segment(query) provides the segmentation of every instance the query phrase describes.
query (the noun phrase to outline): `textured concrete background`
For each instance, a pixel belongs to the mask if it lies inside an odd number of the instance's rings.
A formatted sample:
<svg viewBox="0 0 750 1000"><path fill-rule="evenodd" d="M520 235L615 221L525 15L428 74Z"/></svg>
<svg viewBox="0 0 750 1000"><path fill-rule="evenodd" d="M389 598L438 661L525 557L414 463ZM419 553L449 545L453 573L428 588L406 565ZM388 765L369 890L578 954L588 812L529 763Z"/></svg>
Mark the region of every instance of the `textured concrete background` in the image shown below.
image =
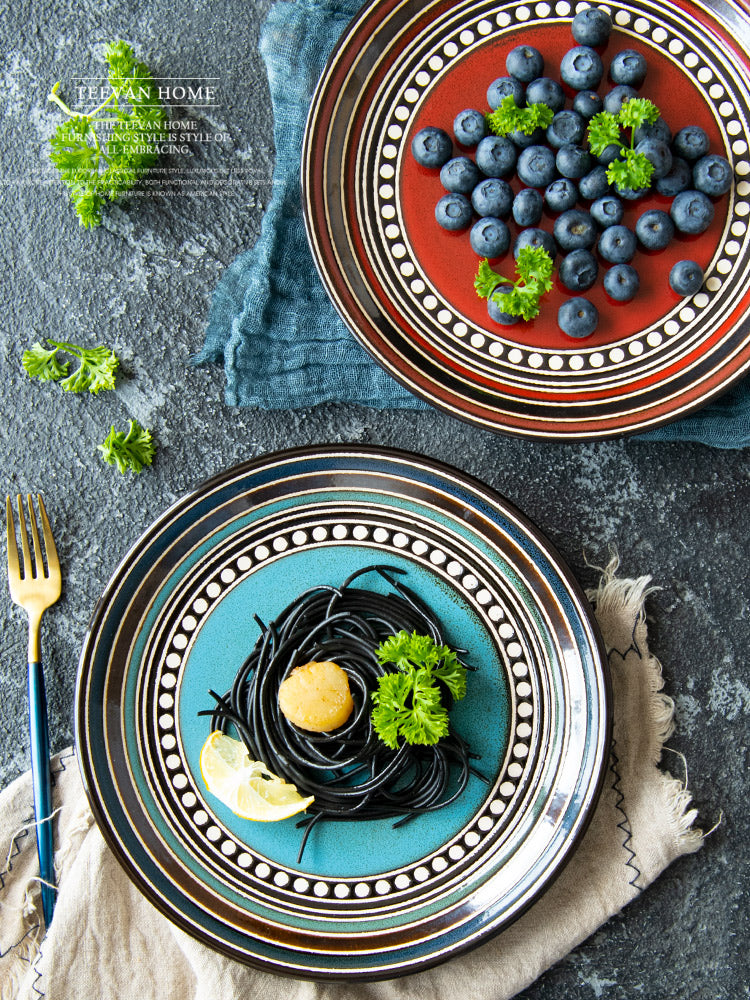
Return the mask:
<svg viewBox="0 0 750 1000"><path fill-rule="evenodd" d="M5 319L0 330L1 450L5 491L44 491L65 573L64 598L45 617L44 645L54 751L70 745L77 660L88 618L112 570L143 529L173 500L228 464L282 447L324 442L358 442L405 447L447 460L491 483L527 513L552 538L586 586L597 578L585 561L601 564L616 545L625 575L651 574L659 589L649 600L652 645L663 664L667 690L676 701L678 730L670 744L690 765L689 783L704 829L721 822L701 852L677 862L633 904L523 994L525 1000L616 998L726 1000L748 997L747 740L750 703L747 512L750 505L750 473L747 453L714 451L694 444L655 445L628 441L567 445L531 443L483 433L438 413L381 413L345 405L294 413L237 412L222 405L223 372L189 367L189 358L200 346L212 289L226 265L255 239L270 194L273 153L269 100L256 37L268 4L220 0L194 11L170 1L30 0L0 6L2 182L0 264ZM102 44L115 37L129 39L158 76L219 78L221 107L194 114L207 130L227 132L229 139L162 162L172 166L234 166L245 171L244 183L215 197L173 192L125 199L92 233L81 230L46 159L46 141L60 117L45 97L54 81L99 74ZM123 360L117 391L83 399L26 378L19 363L24 347L42 337L111 343ZM28 768L25 696L25 622L2 588L0 592L0 785ZM154 466L139 476L122 476L99 460L96 449L112 422L123 427L131 416L152 428L159 447ZM682 758L668 753L664 764L682 776Z"/></svg>

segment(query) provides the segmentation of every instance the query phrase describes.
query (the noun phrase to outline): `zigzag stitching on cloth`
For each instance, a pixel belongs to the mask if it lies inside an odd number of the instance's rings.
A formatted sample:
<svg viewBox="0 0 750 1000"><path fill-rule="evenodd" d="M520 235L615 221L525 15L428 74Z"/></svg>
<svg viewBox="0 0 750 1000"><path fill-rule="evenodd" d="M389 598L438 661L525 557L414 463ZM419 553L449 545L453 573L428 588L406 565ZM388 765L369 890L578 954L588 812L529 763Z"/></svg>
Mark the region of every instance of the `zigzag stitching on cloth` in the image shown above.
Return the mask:
<svg viewBox="0 0 750 1000"><path fill-rule="evenodd" d="M13 950L19 947L28 936L38 929L39 923L28 928L25 934L18 941L11 945L4 951L0 950L0 959L2 959L9 955ZM21 955L17 957L23 961L29 963L30 959L25 955Z"/></svg>
<svg viewBox="0 0 750 1000"><path fill-rule="evenodd" d="M59 775L67 770L65 763L65 759L75 759L75 750L71 749L69 753L58 756L58 762L60 766L56 769L51 771L51 778L54 786L54 779Z"/></svg>
<svg viewBox="0 0 750 1000"><path fill-rule="evenodd" d="M39 967L40 962L43 954L41 943L34 961L33 968L36 974L36 979L31 985L33 992L39 997L46 997L46 992L40 986L43 978L43 974ZM52 770L50 776L54 787L56 777L67 770L65 761L69 759L75 759L75 751L71 749L69 753L58 756L58 761L59 767Z"/></svg>
<svg viewBox="0 0 750 1000"><path fill-rule="evenodd" d="M22 848L20 842L29 836L29 829L22 829L14 838L13 848L6 867L0 874L0 892L6 888L6 877L12 870L12 859L21 853ZM59 756L57 760L58 767L52 767L50 776L53 787L58 776L67 770L66 760L75 759L75 751L71 749L69 753ZM36 974L36 979L32 985L32 989L37 996L42 997L46 996L45 992L39 989L39 984L42 979L42 973L39 968L39 962L42 956L41 948L39 948L33 963ZM13 951L18 948L27 937L39 930L41 924L37 923L27 929L22 938L12 944L4 951L0 950L0 958L4 958ZM34 822L33 814L24 822L30 827ZM30 959L24 955L19 955L20 959L28 963Z"/></svg>
<svg viewBox="0 0 750 1000"><path fill-rule="evenodd" d="M7 860L7 866L0 874L0 891L4 890L6 883L4 877L12 872L12 859L22 852L18 842L29 835L29 829L23 829L14 839L13 850Z"/></svg>
<svg viewBox="0 0 750 1000"><path fill-rule="evenodd" d="M635 633L638 626L645 616L639 614L636 618L633 626L633 630L631 636L631 645L623 652L613 647L608 650L609 655L615 653L624 661L627 656L630 652L634 652L639 658L642 658L642 654L637 642Z"/></svg>
<svg viewBox="0 0 750 1000"><path fill-rule="evenodd" d="M619 759L615 751L616 740L613 736L610 751L610 770L615 779L611 786L617 797L615 804L616 809L624 818L617 824L617 828L621 830L623 837L622 845L628 856L625 865L634 872L628 883L641 893L642 887L637 883L642 874L636 863L636 852L631 848L632 833L629 818L623 806L624 796L621 786L621 776L618 769L619 765Z"/></svg>
<svg viewBox="0 0 750 1000"><path fill-rule="evenodd" d="M38 985L41 981L42 977L42 973L39 969L39 963L42 956L42 948L40 944L33 967L37 977L35 981L32 984L32 989L39 997L43 997L46 995L44 991L39 989Z"/></svg>
<svg viewBox="0 0 750 1000"><path fill-rule="evenodd" d="M29 836L29 828L20 831L14 838L13 849L7 860L7 867L2 871L0 871L0 891L4 890L6 883L5 876L12 872L12 860L20 853L22 849L19 842ZM54 778L67 770L65 763L66 759L75 758L75 751L71 750L69 753L58 758L59 767L51 771L51 776L54 784ZM34 822L34 818L32 814L28 819L24 820L24 824L30 827Z"/></svg>

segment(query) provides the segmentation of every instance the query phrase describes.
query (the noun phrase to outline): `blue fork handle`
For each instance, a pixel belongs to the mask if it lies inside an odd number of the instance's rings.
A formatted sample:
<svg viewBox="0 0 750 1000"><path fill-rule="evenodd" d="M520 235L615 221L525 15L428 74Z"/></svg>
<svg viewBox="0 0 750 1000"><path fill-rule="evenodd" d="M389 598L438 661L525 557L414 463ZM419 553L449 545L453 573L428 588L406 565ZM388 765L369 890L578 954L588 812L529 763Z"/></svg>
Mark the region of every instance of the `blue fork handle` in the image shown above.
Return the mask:
<svg viewBox="0 0 750 1000"><path fill-rule="evenodd" d="M48 929L52 918L56 893L53 887L55 882L52 813L52 804L47 706L42 666L40 662L28 662L29 721L33 790L38 854L40 867L42 908L45 924Z"/></svg>

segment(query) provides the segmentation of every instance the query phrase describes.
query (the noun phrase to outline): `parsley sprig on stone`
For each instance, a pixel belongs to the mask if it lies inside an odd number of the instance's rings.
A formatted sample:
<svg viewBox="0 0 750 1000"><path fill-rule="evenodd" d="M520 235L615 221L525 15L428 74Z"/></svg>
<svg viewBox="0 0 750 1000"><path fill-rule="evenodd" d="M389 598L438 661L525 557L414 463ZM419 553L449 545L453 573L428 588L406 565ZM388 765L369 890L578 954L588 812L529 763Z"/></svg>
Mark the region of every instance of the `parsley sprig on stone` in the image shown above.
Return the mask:
<svg viewBox="0 0 750 1000"><path fill-rule="evenodd" d="M60 82L55 84L48 98L68 117L57 128L51 139L50 159L59 171L83 227L88 228L100 225L102 218L102 209L106 201L114 201L133 187L144 173L157 161L159 144L164 141L165 112L159 103L158 89L147 66L136 59L133 48L123 40L107 45L104 56L108 66L108 81L111 92L98 107L86 113L75 113L59 96Z"/></svg>

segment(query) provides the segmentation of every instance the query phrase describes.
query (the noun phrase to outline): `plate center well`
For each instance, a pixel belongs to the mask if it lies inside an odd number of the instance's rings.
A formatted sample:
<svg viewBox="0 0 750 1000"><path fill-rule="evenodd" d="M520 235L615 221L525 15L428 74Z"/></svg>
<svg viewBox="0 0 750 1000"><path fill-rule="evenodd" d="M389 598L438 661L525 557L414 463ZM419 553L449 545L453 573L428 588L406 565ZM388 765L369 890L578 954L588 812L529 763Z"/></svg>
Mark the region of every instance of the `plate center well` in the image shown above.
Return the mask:
<svg viewBox="0 0 750 1000"><path fill-rule="evenodd" d="M439 77L421 103L406 137L399 178L399 196L407 239L430 284L479 329L526 346L557 351L581 347L559 330L556 317L559 306L574 294L563 287L556 275L553 290L544 298L538 319L505 328L489 320L485 302L476 295L473 284L480 257L470 247L468 231L449 233L435 223L433 207L445 192L437 171L418 166L407 149L412 137L422 126L435 125L451 134L454 117L466 107L489 111L485 90L496 77L504 75L506 53L519 44L535 45L545 56L545 74L559 80L559 64L565 52L575 44L568 23L553 22L526 26L499 36L472 50L466 58L456 60L450 71ZM727 215L727 197L717 199L715 219L707 232L699 237L677 234L664 251L646 251L640 245L633 262L640 277L640 290L634 302L618 303L606 296L601 280L608 265L601 261L599 279L586 294L600 312L599 329L586 342L586 347L610 345L656 323L682 300L669 286L668 277L672 265L687 257L707 268L722 237ZM679 60L646 40L615 29L602 57L607 68L614 54L623 49L638 50L648 61L648 72L638 94L655 102L673 132L687 125L699 125L709 134L712 153L728 155L709 99L692 74L685 71ZM632 230L638 217L649 208L669 212L671 200L652 191L645 197L625 204L624 224ZM494 268L512 281L516 276L511 252L491 262ZM556 216L546 209L539 227L551 233ZM454 144L454 155L474 156L474 152ZM613 85L606 77L598 89L603 96ZM510 218L509 223L513 240L522 231ZM515 192L523 186L514 173L509 179ZM590 203L581 200L576 207L588 208ZM565 107L571 108L570 94Z"/></svg>
<svg viewBox="0 0 750 1000"><path fill-rule="evenodd" d="M185 659L179 693L179 737L196 785L203 788L199 765L200 749L210 730L209 720L197 713L214 705L208 689L225 692L254 645L260 631L253 617L256 613L265 623L273 620L304 588L321 584L337 585L363 566L385 563L406 570L402 580L435 611L443 626L446 643L469 650L465 659L477 669L469 673L466 697L451 709L451 725L480 757L475 766L494 784L508 746L510 709L505 669L496 644L478 612L449 582L427 567L399 555L363 545L326 545L288 553L282 559L270 560L232 586L227 587L195 633ZM204 807L237 839L276 865L326 876L354 877L395 870L428 856L456 836L475 815L491 788L474 776L458 800L446 807L417 817L395 830L392 820L318 823L307 844L300 865L297 860L302 834L294 818L277 823L258 823L238 818L206 791ZM388 584L374 573L359 579L358 586L383 593L389 590Z"/></svg>

